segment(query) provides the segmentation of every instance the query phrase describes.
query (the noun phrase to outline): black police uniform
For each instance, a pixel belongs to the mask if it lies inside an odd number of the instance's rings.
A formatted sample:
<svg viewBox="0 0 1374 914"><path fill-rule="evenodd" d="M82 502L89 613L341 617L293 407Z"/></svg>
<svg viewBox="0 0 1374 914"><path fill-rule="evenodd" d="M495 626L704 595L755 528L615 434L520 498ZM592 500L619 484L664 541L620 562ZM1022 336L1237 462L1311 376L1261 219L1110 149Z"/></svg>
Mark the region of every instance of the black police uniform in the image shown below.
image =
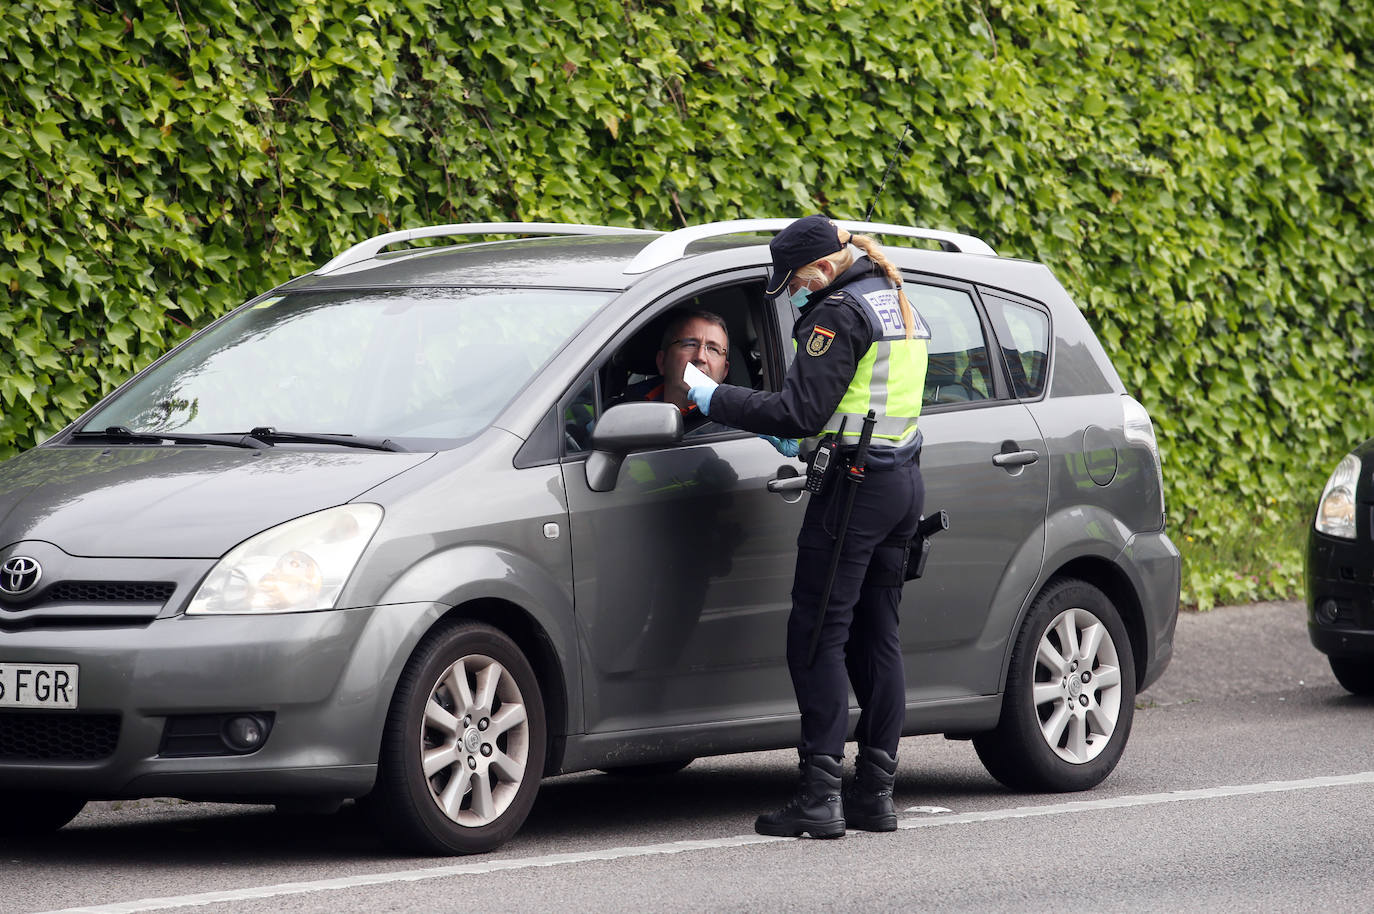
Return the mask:
<svg viewBox="0 0 1374 914"><path fill-rule="evenodd" d="M848 724L848 687L852 684L862 711L855 735L861 746L875 747L895 757L905 712L905 687L898 629L905 541L914 536L923 508L924 488L919 467L920 433L898 448L875 438L869 452L865 481L858 487L827 609L819 604L832 558L848 482L837 472L824 494L811 496L798 539L798 552L787 638L787 657L801 715L800 755L843 757ZM832 416L856 374L856 367L876 338L864 305L844 287L877 277L894 287L870 259L860 258L827 288L811 294L793 333L799 349L778 393L725 385L716 388L710 402L710 418L733 427L784 438L814 437ZM813 665L806 664L814 625L822 612L825 620ZM806 346L819 328L830 342L819 355ZM859 430L849 423L845 439Z"/></svg>

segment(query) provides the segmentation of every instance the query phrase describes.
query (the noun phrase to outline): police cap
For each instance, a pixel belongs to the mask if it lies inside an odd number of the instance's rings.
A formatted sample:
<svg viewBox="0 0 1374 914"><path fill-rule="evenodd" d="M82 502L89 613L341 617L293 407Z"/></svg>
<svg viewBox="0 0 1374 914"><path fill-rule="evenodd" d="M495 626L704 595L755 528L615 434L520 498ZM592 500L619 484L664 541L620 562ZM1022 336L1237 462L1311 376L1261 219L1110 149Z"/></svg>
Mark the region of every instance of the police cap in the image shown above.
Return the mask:
<svg viewBox="0 0 1374 914"><path fill-rule="evenodd" d="M830 218L818 214L797 219L773 237L769 245L772 258L772 272L767 283L766 295L771 296L778 294L787 284L797 269L843 249L838 228Z"/></svg>

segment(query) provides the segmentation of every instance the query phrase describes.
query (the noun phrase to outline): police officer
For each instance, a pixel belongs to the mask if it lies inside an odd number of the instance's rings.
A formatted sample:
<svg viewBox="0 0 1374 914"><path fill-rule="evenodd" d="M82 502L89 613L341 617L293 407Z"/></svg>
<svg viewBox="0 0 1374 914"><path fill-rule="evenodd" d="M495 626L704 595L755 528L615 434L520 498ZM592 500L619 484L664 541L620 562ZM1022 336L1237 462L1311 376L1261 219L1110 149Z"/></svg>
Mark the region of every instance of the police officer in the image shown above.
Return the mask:
<svg viewBox="0 0 1374 914"><path fill-rule="evenodd" d="M774 264L766 295L787 295L800 311L793 337L798 353L777 393L721 384L692 387L688 395L712 420L771 437L782 454L795 455L799 438L802 454L813 454L827 436L838 444L841 468L853 457L867 411L876 413L863 484L858 486L827 606L820 603L834 555L848 483L835 471L824 492L811 496L801 528L787 635L787 658L801 717L800 783L795 797L780 810L757 818L756 832L781 836L839 837L848 828L875 831L895 831L897 820L891 796L905 707L905 689L898 625L906 543L917 530L925 495L918 461L922 438L917 426L926 369L929 332L901 290L901 275L871 238L850 234L822 215L799 218L776 235L769 246ZM848 691L851 683L862 711L854 734L859 744L855 778L841 798L841 766L848 726ZM814 662L808 663L814 626L822 625Z"/></svg>

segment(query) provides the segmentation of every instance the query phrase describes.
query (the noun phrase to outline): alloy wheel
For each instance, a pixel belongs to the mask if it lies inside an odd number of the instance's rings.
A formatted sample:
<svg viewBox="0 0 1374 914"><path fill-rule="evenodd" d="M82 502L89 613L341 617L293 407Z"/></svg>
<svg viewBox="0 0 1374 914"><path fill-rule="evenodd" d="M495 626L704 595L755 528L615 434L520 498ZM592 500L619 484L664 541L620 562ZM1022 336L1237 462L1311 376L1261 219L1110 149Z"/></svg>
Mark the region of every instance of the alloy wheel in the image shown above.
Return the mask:
<svg viewBox="0 0 1374 914"><path fill-rule="evenodd" d="M530 730L524 699L514 676L496 660L482 655L467 655L445 668L430 688L420 737L423 772L432 800L447 818L464 827L478 827L490 824L500 817L514 800L527 773Z"/></svg>
<svg viewBox="0 0 1374 914"><path fill-rule="evenodd" d="M1079 765L1095 758L1109 745L1120 715L1123 694L1121 668L1116 646L1107 628L1093 613L1081 608L1070 608L1056 616L1041 636L1036 652L1033 697L1042 735L1049 746L1062 760Z"/></svg>

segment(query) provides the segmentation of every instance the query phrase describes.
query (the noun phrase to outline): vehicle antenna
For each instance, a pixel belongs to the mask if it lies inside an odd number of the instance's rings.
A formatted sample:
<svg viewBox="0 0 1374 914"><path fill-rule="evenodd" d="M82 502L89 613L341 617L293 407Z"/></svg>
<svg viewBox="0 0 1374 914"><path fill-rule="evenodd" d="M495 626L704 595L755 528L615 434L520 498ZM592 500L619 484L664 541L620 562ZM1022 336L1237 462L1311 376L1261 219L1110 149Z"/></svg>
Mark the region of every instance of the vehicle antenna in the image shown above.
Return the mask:
<svg viewBox="0 0 1374 914"><path fill-rule="evenodd" d="M906 137L910 131L910 125L906 124L897 146L888 162L881 182L866 213L863 221L869 221L876 204L882 193L891 171L896 163L905 144Z"/></svg>

